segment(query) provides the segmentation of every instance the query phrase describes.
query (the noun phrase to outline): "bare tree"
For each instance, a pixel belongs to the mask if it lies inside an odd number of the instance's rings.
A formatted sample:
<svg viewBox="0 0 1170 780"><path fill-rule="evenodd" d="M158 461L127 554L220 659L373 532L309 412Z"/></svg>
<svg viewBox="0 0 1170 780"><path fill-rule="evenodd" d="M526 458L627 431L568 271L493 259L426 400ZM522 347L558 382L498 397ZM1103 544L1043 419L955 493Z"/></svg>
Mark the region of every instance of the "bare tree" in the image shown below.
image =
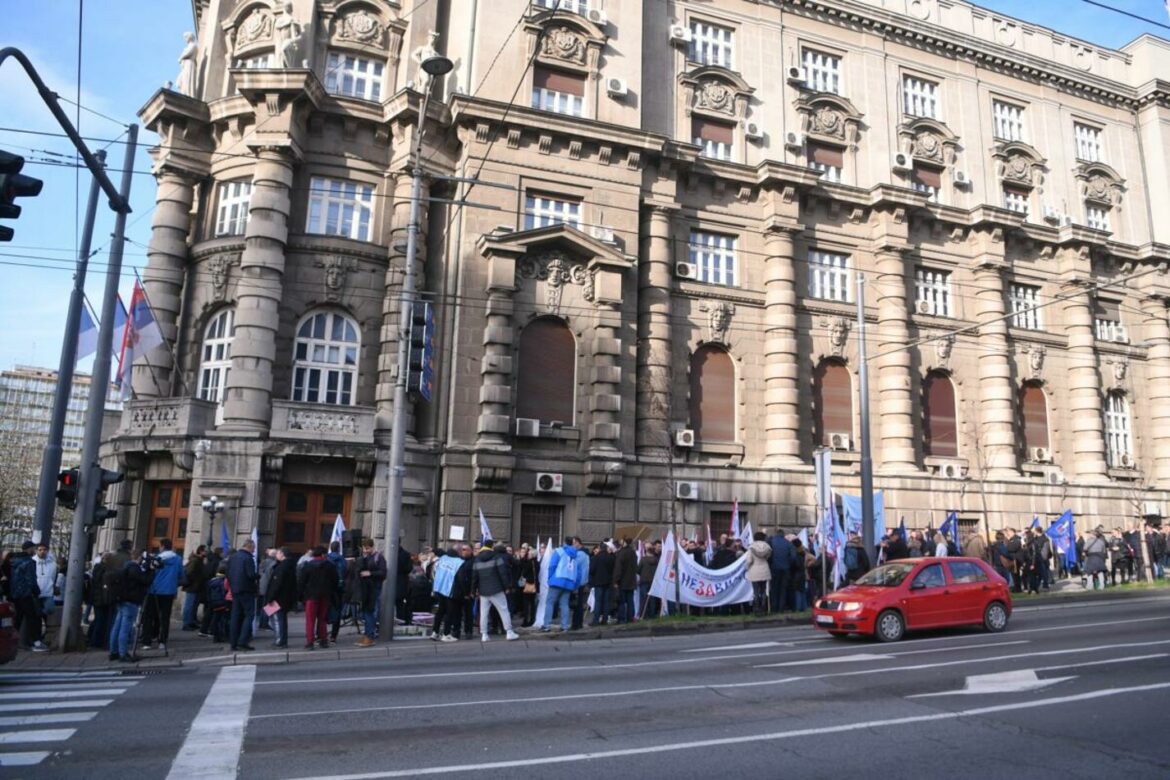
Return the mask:
<svg viewBox="0 0 1170 780"><path fill-rule="evenodd" d="M0 545L7 549L18 546L32 534L41 464L46 441L44 435L35 429L35 424L18 413L18 407L12 404L0 405ZM54 515L51 545L53 554L61 561L67 557L71 516L67 509L57 508Z"/></svg>

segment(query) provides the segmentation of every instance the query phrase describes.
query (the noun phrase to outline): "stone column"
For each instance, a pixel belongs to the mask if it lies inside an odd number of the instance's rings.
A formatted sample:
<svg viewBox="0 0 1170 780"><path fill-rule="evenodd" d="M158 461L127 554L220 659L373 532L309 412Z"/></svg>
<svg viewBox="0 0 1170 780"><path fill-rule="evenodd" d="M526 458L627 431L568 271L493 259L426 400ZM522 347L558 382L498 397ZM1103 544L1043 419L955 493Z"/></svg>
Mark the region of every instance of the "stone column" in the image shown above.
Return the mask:
<svg viewBox="0 0 1170 780"><path fill-rule="evenodd" d="M794 260L794 239L799 230L797 226L772 222L765 226L766 259L765 264L765 414L764 425L766 437L765 455L767 465L794 466L803 464L800 456L800 433L798 348L796 336L796 302Z"/></svg>
<svg viewBox="0 0 1170 780"><path fill-rule="evenodd" d="M1150 418L1147 429L1152 443L1153 463L1151 474L1156 488L1164 490L1170 487L1170 323L1167 318L1167 301L1163 296L1151 296L1143 297L1141 305L1144 316L1143 333L1147 346L1146 381L1149 397Z"/></svg>
<svg viewBox="0 0 1170 780"><path fill-rule="evenodd" d="M621 378L621 342L619 334L620 314L616 306L599 308L593 348L593 364L590 377L591 384L590 403L592 417L589 429L590 448L592 452L604 450L618 450L620 446L620 424L621 396L619 391Z"/></svg>
<svg viewBox="0 0 1170 780"><path fill-rule="evenodd" d="M981 263L974 268L975 294L975 320L980 323L978 341L979 413L972 427L982 454L980 466L986 479L1002 479L1018 476L1017 439L1015 429L1016 403L1009 361L1003 273L1003 266L998 263Z"/></svg>
<svg viewBox="0 0 1170 780"><path fill-rule="evenodd" d="M267 431L271 420L271 401L276 338L279 327L290 206L289 193L293 176L293 156L285 148L260 148L254 173L244 250L241 256L235 320L236 331L232 346L232 362L226 390L223 430ZM291 356L283 356L291 363Z"/></svg>
<svg viewBox="0 0 1170 780"><path fill-rule="evenodd" d="M1095 336L1091 297L1088 281L1074 280L1062 285L1061 294L1067 296L1063 308L1065 330L1068 340L1066 359L1069 393L1068 405L1071 421L1071 440L1073 447L1071 468L1074 482L1104 484L1108 482L1102 407L1102 390L1095 345Z"/></svg>
<svg viewBox="0 0 1170 780"><path fill-rule="evenodd" d="M672 293L671 209L653 205L645 213L642 220L642 260L639 266L638 328L635 443L638 457L654 460L668 460L671 449L670 432L672 356L671 325Z"/></svg>
<svg viewBox="0 0 1170 780"><path fill-rule="evenodd" d="M904 474L918 471L914 443L913 390L918 384L912 380L909 339L905 266L905 247L885 245L876 250L877 341L878 345L876 360L880 441L878 471L887 474Z"/></svg>
<svg viewBox="0 0 1170 780"><path fill-rule="evenodd" d="M477 430L477 444L501 448L509 447L511 434L513 367L512 347L514 338L514 331L511 324L514 307L511 289L489 286L486 316L483 339L484 353L481 362L480 412Z"/></svg>
<svg viewBox="0 0 1170 780"><path fill-rule="evenodd" d="M175 368L175 350L184 277L188 262L187 242L191 225L191 210L195 180L191 175L165 167L157 176L158 186L155 211L152 221L152 232L147 253L148 260L142 276L143 286L165 341L164 346L151 351L133 370L132 387L136 398L169 397L172 391L172 372Z"/></svg>

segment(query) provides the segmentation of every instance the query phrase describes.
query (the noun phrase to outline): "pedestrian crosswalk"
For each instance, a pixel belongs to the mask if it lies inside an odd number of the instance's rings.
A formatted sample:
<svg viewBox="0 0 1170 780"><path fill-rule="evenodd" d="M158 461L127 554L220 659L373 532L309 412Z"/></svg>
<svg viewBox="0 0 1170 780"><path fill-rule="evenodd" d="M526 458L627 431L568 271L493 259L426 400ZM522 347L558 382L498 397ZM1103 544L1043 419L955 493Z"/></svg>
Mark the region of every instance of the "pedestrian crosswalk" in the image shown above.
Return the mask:
<svg viewBox="0 0 1170 780"><path fill-rule="evenodd" d="M116 672L0 674L0 767L35 766L51 756L57 750L62 750L80 726L96 717L100 709L109 705L140 681L141 677L122 675Z"/></svg>

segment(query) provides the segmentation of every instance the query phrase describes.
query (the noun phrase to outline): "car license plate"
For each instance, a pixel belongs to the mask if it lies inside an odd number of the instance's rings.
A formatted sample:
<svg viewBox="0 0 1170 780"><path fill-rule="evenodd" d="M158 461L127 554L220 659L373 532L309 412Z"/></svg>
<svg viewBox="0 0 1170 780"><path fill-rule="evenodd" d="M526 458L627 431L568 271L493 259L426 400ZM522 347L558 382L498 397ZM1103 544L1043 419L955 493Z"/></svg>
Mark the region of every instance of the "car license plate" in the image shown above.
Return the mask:
<svg viewBox="0 0 1170 780"><path fill-rule="evenodd" d="M816 615L816 622L819 624L832 625L834 621L833 617L828 615Z"/></svg>

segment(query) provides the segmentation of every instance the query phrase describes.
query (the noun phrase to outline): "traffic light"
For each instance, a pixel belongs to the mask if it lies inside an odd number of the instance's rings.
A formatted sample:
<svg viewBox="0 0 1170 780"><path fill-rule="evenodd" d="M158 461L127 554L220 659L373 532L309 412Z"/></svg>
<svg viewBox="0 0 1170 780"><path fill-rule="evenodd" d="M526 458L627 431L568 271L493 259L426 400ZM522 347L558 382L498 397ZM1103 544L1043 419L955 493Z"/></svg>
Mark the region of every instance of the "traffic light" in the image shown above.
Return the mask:
<svg viewBox="0 0 1170 780"><path fill-rule="evenodd" d="M25 161L23 157L0 150L0 218L15 219L21 215L21 207L14 202L17 197L33 197L40 194L43 185L42 181L20 173ZM11 227L0 226L0 242L13 240L14 232Z"/></svg>
<svg viewBox="0 0 1170 780"><path fill-rule="evenodd" d="M432 400L434 381L434 336L435 326L433 308L430 303L420 301L413 304L411 314L409 371L408 378L408 388L418 391L422 398L428 401Z"/></svg>
<svg viewBox="0 0 1170 780"><path fill-rule="evenodd" d="M58 477L58 489L55 494L59 506L72 510L76 508L77 503L79 479L79 471L76 467L75 468L60 471Z"/></svg>
<svg viewBox="0 0 1170 780"><path fill-rule="evenodd" d="M106 520L117 516L117 510L106 507L104 495L106 488L111 485L119 483L125 479L125 473L103 469L97 469L99 477L98 484L94 486L95 496L93 515L90 521L90 526L102 526Z"/></svg>

